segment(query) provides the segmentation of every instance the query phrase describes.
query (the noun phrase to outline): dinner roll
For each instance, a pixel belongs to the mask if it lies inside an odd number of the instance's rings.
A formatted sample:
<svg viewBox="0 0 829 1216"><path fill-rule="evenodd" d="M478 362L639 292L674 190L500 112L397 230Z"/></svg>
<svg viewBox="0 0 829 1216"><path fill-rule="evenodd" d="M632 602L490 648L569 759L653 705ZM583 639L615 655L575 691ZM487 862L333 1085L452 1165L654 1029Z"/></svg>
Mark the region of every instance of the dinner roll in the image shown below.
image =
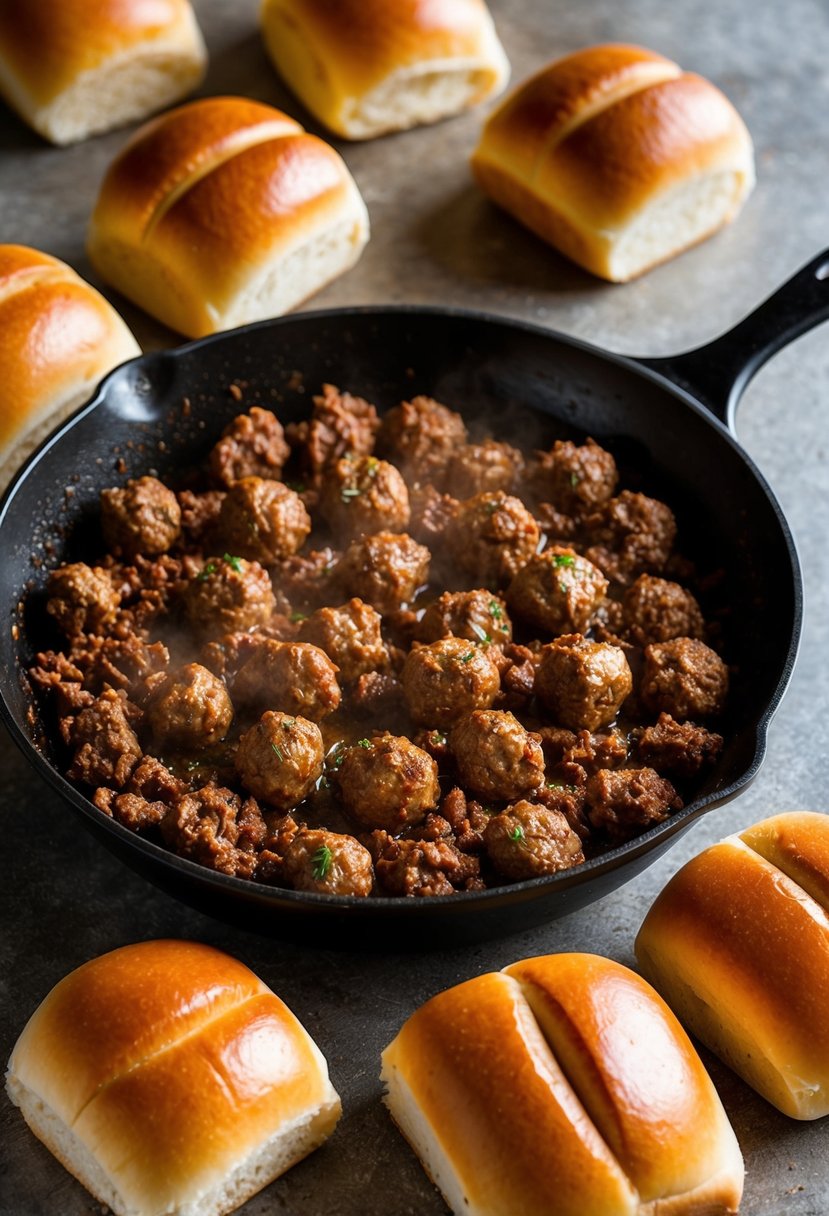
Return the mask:
<svg viewBox="0 0 829 1216"><path fill-rule="evenodd" d="M611 281L627 281L710 235L735 216L754 185L753 147L747 129L728 99L709 81L682 70L672 61L640 47L611 44L581 50L549 65L512 93L490 118L471 161L474 174L487 195L530 229L588 270Z"/></svg>
<svg viewBox="0 0 829 1216"><path fill-rule="evenodd" d="M0 478L0 489L26 456L54 426L91 395L93 388L111 368L141 353L135 339L111 305L66 264L42 252L20 245L0 245Z"/></svg>
<svg viewBox="0 0 829 1216"><path fill-rule="evenodd" d="M219 97L189 103L146 124L130 140L106 173L91 221L88 254L99 273L126 296L171 327L193 338L288 311L356 262L368 238L368 217L362 198L344 162L334 149L277 109L241 98Z"/></svg>
<svg viewBox="0 0 829 1216"><path fill-rule="evenodd" d="M707 1216L736 1212L742 1191L743 1163L736 1139L713 1086L685 1033L660 997L632 971L607 959L585 954L561 954L526 960L445 991L413 1013L382 1057L389 1111L456 1216L550 1216L676 1216L705 1212Z"/></svg>
<svg viewBox="0 0 829 1216"><path fill-rule="evenodd" d="M207 53L189 0L23 0L0 0L0 93L36 131L52 142L63 146L141 118L172 103L196 87L205 73Z"/></svg>
<svg viewBox="0 0 829 1216"><path fill-rule="evenodd" d="M779 1110L796 1119L815 1119L829 1112L829 817L820 814L799 811L769 818L705 851L685 865L665 887L650 910L635 942L640 966L665 997L687 1028Z"/></svg>
<svg viewBox="0 0 829 1216"><path fill-rule="evenodd" d="M329 1081L326 1061L293 1014L250 970L232 958L199 943L166 940L126 946L86 963L57 984L29 1020L11 1054L6 1090L32 1130L97 1199L122 1216L218 1216L231 1211L318 1146L334 1130L341 1104Z"/></svg>
<svg viewBox="0 0 829 1216"><path fill-rule="evenodd" d="M262 0L261 21L266 46L278 71L303 104L322 122L339 135L357 140L444 119L501 92L509 76L509 65L484 0L322 0Z"/></svg>

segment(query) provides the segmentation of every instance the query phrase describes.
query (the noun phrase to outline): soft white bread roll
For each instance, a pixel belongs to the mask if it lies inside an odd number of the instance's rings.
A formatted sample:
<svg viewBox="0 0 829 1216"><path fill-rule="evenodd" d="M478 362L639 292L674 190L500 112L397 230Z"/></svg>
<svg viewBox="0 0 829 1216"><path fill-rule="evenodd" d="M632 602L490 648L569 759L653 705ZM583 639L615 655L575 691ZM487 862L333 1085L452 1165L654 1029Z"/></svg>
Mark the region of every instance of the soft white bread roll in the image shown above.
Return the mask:
<svg viewBox="0 0 829 1216"><path fill-rule="evenodd" d="M753 149L748 130L732 105L714 85L657 54L635 46L609 44L578 51L545 68L511 94L488 120L472 160L473 173L486 193L522 223L583 267L610 281L627 281L710 235L736 215L755 183Z"/></svg>
<svg viewBox="0 0 829 1216"><path fill-rule="evenodd" d="M189 0L31 0L0 0L0 94L37 132L56 144L69 144L148 115L176 101L196 87L204 75L208 55Z"/></svg>
<svg viewBox="0 0 829 1216"><path fill-rule="evenodd" d="M509 78L509 65L484 0L330 0L262 0L261 23L266 46L279 73L304 104L322 123L344 138L360 140L446 118L500 93Z"/></svg>
<svg viewBox="0 0 829 1216"><path fill-rule="evenodd" d="M368 216L361 194L337 151L277 109L241 98L224 97L192 102L149 122L134 135L107 171L92 218L88 238L88 254L102 277L155 317L186 335L196 337L287 312L356 263L369 236Z"/></svg>
<svg viewBox="0 0 829 1216"><path fill-rule="evenodd" d="M67 415L90 396L97 383L115 366L141 353L135 339L112 306L66 264L46 254L24 246L0 244L0 480L1 488L29 452Z"/></svg>
<svg viewBox="0 0 829 1216"><path fill-rule="evenodd" d="M585 954L560 954L527 960L444 991L413 1013L382 1057L390 1113L456 1216L586 1216L716 1216L737 1211L742 1191L743 1163L736 1139L712 1083L679 1023L653 989L631 971L607 959Z"/></svg>
<svg viewBox="0 0 829 1216"><path fill-rule="evenodd" d="M829 820L823 814L800 812L774 816L710 848L686 864L665 887L650 910L635 942L641 968L665 997L687 1028L779 1110L796 1119L813 1119L829 1114Z"/></svg>
<svg viewBox="0 0 829 1216"><path fill-rule="evenodd" d="M318 1146L332 1132L340 1113L340 1101L329 1080L326 1063L313 1041L284 1004L246 966L211 948L189 941L151 941L115 950L80 967L55 986L30 1019L12 1051L6 1089L33 1131L96 1198L122 1216L217 1216L231 1211Z"/></svg>

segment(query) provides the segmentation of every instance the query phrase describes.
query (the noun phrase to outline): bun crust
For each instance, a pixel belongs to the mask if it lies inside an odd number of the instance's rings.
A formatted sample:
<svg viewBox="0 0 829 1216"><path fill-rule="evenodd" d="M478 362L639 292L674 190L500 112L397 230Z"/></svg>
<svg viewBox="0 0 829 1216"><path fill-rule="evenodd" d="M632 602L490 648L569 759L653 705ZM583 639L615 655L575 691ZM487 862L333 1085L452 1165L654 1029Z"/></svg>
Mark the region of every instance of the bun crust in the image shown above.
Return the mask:
<svg viewBox="0 0 829 1216"><path fill-rule="evenodd" d="M0 416L0 485L5 484L12 472L54 426L91 395L98 382L115 366L141 353L135 339L110 304L67 265L50 256L24 246L0 245L0 381L3 385L4 407Z"/></svg>
<svg viewBox="0 0 829 1216"><path fill-rule="evenodd" d="M814 1119L829 1113L829 1028L825 1014L829 997L829 818L801 811L770 818L708 849L685 865L666 886L648 913L636 941L636 955L643 969L687 1027L746 1081L785 1114L798 1119Z"/></svg>
<svg viewBox="0 0 829 1216"><path fill-rule="evenodd" d="M553 1196L557 1216L605 1216L736 1212L742 1188L743 1166L736 1140L712 1084L684 1032L668 1008L645 982L622 966L592 955L570 954L527 960L443 992L413 1013L382 1057L390 1112L456 1214L500 1216L518 1211L533 1216L549 1213Z"/></svg>
<svg viewBox="0 0 829 1216"><path fill-rule="evenodd" d="M512 94L488 121L471 162L480 186L499 204L548 242L593 273L613 281L626 281L709 235L734 217L754 184L753 151L746 127L726 97L706 80L643 48L614 44L582 50L549 66Z"/></svg>
<svg viewBox="0 0 829 1216"><path fill-rule="evenodd" d="M160 941L125 947L87 963L58 984L39 1007L20 1036L10 1059L7 1087L13 1101L21 1106L31 1127L94 1194L120 1214L178 1212L213 1214L229 1211L313 1149L331 1132L341 1110L319 1050L284 1004L242 964L208 947L186 942ZM291 1143L287 1161L278 1141L286 1136Z"/></svg>
<svg viewBox="0 0 829 1216"><path fill-rule="evenodd" d="M369 0L263 0L261 21L266 47L278 71L307 108L329 128L347 139L363 139L445 118L500 92L508 79L509 67L484 0Z"/></svg>
<svg viewBox="0 0 829 1216"><path fill-rule="evenodd" d="M176 109L140 129L111 166L103 183L89 229L88 252L97 270L119 290L173 329L194 337L286 312L356 262L368 237L368 216L357 188L340 156L326 142L304 132L300 125L276 109L238 98L211 98Z"/></svg>
<svg viewBox="0 0 829 1216"><path fill-rule="evenodd" d="M0 0L0 91L27 122L52 143L67 144L140 118L179 99L201 82L207 62L206 50L189 0L84 0L27 0L24 5L11 0Z"/></svg>

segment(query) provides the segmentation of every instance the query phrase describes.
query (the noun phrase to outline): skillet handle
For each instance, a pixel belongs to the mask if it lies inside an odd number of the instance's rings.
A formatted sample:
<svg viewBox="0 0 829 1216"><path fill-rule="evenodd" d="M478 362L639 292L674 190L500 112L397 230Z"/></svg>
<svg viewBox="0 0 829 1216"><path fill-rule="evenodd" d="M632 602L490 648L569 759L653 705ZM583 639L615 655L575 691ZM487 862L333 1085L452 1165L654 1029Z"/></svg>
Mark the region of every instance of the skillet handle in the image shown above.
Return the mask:
<svg viewBox="0 0 829 1216"><path fill-rule="evenodd" d="M829 319L829 250L824 250L778 289L756 309L725 334L703 346L674 356L638 359L640 363L658 372L691 394L732 430L737 405L748 383L765 362L785 346L815 326Z"/></svg>

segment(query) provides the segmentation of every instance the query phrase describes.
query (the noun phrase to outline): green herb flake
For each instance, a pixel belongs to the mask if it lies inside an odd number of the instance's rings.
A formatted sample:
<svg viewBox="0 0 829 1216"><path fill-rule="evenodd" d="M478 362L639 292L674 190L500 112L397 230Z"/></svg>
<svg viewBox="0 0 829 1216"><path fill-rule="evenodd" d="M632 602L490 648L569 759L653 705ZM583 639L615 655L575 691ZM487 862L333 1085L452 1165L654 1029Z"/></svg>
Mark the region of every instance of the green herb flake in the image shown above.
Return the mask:
<svg viewBox="0 0 829 1216"><path fill-rule="evenodd" d="M362 492L360 488L354 487L343 487L341 491L341 498L346 503L355 498L361 495Z"/></svg>
<svg viewBox="0 0 829 1216"><path fill-rule="evenodd" d="M314 879L318 881L324 880L327 876L330 870L333 858L331 850L325 845L321 845L314 853L311 858L312 872Z"/></svg>
<svg viewBox="0 0 829 1216"><path fill-rule="evenodd" d="M289 617L291 623L298 623L307 619L307 614L302 612L296 611L291 613L290 618Z"/></svg>
<svg viewBox="0 0 829 1216"><path fill-rule="evenodd" d="M332 763L333 763L334 768L339 769L341 766L345 757L345 748L343 744L339 744L334 754Z"/></svg>
<svg viewBox="0 0 829 1216"><path fill-rule="evenodd" d="M197 576L198 581L206 581L211 574L215 573L217 566L215 561L209 561Z"/></svg>
<svg viewBox="0 0 829 1216"><path fill-rule="evenodd" d="M574 556L567 554L553 554L553 562L556 568L569 567L573 567L575 564L575 560Z"/></svg>
<svg viewBox="0 0 829 1216"><path fill-rule="evenodd" d="M473 659L475 655L475 651L473 650L465 655L460 657L460 662L465 664L469 662Z"/></svg>
<svg viewBox="0 0 829 1216"><path fill-rule="evenodd" d="M492 618L496 620L501 620L503 617L503 611L499 603L492 599L489 604L489 612Z"/></svg>
<svg viewBox="0 0 829 1216"><path fill-rule="evenodd" d="M525 840L523 828L519 825L516 825L510 833L508 838L513 842L519 843Z"/></svg>
<svg viewBox="0 0 829 1216"><path fill-rule="evenodd" d="M565 582L560 580L558 585L561 593L566 595L568 590L568 586Z"/></svg>
<svg viewBox="0 0 829 1216"><path fill-rule="evenodd" d="M379 468L380 460L375 457L368 457L366 463L366 468L367 472L370 477L375 477Z"/></svg>
<svg viewBox="0 0 829 1216"><path fill-rule="evenodd" d="M367 738L362 738L357 741L357 746L363 749L371 749L371 741Z"/></svg>
<svg viewBox="0 0 829 1216"><path fill-rule="evenodd" d="M290 732L292 728L296 726L296 718L285 718L282 723L283 730Z"/></svg>
<svg viewBox="0 0 829 1216"><path fill-rule="evenodd" d="M446 745L447 741L447 735L441 732L433 731L429 736L429 744L433 747L440 747Z"/></svg>
<svg viewBox="0 0 829 1216"><path fill-rule="evenodd" d="M570 483L571 487L575 488L579 485L581 480L580 476L577 473L573 472L570 475Z"/></svg>
<svg viewBox="0 0 829 1216"><path fill-rule="evenodd" d="M223 556L223 560L237 573L242 573L242 569L241 558L225 553Z"/></svg>
<svg viewBox="0 0 829 1216"><path fill-rule="evenodd" d="M284 762L284 754L276 743L272 742L270 746L280 762Z"/></svg>
<svg viewBox="0 0 829 1216"><path fill-rule="evenodd" d="M495 500L496 501L490 501L485 504L485 510L488 515L493 515L500 505L499 501Z"/></svg>
<svg viewBox="0 0 829 1216"><path fill-rule="evenodd" d="M482 643L487 644L491 643L492 640L490 635L480 626L476 623L472 622L470 627Z"/></svg>
<svg viewBox="0 0 829 1216"><path fill-rule="evenodd" d="M563 790L565 785L562 782L554 781L549 781L546 783L548 789L556 789Z"/></svg>

